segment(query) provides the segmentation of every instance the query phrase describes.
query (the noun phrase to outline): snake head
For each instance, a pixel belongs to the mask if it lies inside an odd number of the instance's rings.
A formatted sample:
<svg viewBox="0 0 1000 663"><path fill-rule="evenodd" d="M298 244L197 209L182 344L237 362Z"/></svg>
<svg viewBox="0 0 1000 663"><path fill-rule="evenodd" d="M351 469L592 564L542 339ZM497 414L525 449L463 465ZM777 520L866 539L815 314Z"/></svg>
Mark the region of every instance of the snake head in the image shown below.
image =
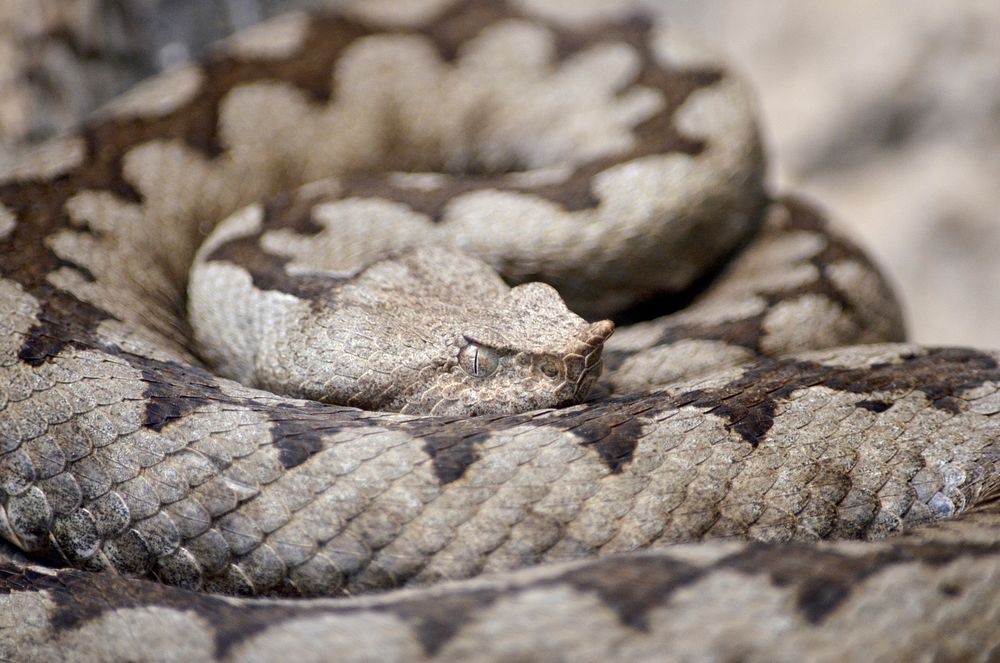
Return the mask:
<svg viewBox="0 0 1000 663"><path fill-rule="evenodd" d="M326 286L305 292L257 293L252 277L241 281L247 297L222 297L217 306L245 310L243 303L253 295L270 306L263 313L267 321L248 326L261 334L255 346L249 342L250 356L241 362L252 368L250 385L298 397L380 411L453 416L502 415L580 403L600 374L602 345L614 330L611 321L589 323L569 310L555 288L539 282L508 287L486 262L447 247L423 246L400 250L374 262L349 278L311 276Z"/></svg>
<svg viewBox="0 0 1000 663"><path fill-rule="evenodd" d="M613 333L614 325L610 320L589 323L570 311L554 288L541 283L529 283L512 288L493 305L485 307L465 322L460 337L452 348L454 360L445 363L437 376L421 391L411 393L403 412L453 415L505 414L573 404L582 401L602 372L601 355L604 341Z"/></svg>

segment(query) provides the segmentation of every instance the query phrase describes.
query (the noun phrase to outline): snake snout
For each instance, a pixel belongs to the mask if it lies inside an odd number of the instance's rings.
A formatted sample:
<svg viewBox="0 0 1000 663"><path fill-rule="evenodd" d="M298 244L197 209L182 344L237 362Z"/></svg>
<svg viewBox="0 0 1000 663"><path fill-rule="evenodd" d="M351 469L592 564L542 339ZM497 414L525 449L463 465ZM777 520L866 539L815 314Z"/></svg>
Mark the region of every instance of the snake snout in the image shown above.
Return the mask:
<svg viewBox="0 0 1000 663"><path fill-rule="evenodd" d="M586 345L595 348L600 346L613 334L615 327L614 323L610 320L602 320L591 324L579 334L578 338Z"/></svg>
<svg viewBox="0 0 1000 663"><path fill-rule="evenodd" d="M572 399L576 402L582 401L600 375L603 368L601 358L604 342L613 334L615 324L608 319L590 324L576 336L577 345L566 359L567 366L574 386Z"/></svg>

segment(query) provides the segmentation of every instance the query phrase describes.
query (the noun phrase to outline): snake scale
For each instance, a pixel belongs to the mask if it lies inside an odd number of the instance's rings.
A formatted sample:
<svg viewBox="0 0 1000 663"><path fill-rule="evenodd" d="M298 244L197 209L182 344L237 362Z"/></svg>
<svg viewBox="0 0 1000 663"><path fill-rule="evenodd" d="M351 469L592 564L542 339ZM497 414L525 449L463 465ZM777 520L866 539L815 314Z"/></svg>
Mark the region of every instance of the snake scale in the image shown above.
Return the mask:
<svg viewBox="0 0 1000 663"><path fill-rule="evenodd" d="M1000 646L1000 355L987 351L905 345L898 306L873 266L803 201L766 195L762 152L746 88L720 61L663 18L616 3L527 0L376 0L318 16L289 15L236 37L203 63L167 73L108 105L72 136L46 143L3 177L0 195L0 660L524 660L999 660ZM286 312L253 322L264 334L292 312L358 300L390 316L375 325L347 315L347 348L376 362L351 379L389 388L371 376L406 369L427 320L474 312L477 327L455 336L439 368L465 381L434 393L473 410L408 411L410 400L372 397L369 410L270 393L239 333L219 343L245 353L231 367L248 385L218 376L216 350L195 347L245 294ZM503 393L505 405L478 410L462 389L476 379ZM408 301L445 291L460 304L415 314ZM570 390L533 401L532 389L578 370ZM483 291L463 288L485 264L503 274ZM519 382L501 382L525 346ZM318 264L301 263L296 251L319 246ZM209 276L206 287L187 280L192 262ZM367 277L379 294L350 290ZM341 284L319 296L323 278Z"/></svg>

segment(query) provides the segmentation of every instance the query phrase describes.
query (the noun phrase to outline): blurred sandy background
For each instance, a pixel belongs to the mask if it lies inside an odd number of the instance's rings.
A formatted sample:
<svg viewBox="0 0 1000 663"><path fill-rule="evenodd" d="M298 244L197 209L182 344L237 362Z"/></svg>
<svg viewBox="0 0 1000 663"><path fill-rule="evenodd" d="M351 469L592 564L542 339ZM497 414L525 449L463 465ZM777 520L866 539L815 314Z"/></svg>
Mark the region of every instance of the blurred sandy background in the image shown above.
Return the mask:
<svg viewBox="0 0 1000 663"><path fill-rule="evenodd" d="M863 244L890 275L905 302L911 337L922 342L1000 347L1000 104L1000 3L995 0L727 0L644 0L699 30L746 74L757 89L776 189L803 192L826 208L835 221ZM71 125L79 116L139 78L195 54L212 40L291 6L320 5L323 0L0 0L0 166L24 145Z"/></svg>

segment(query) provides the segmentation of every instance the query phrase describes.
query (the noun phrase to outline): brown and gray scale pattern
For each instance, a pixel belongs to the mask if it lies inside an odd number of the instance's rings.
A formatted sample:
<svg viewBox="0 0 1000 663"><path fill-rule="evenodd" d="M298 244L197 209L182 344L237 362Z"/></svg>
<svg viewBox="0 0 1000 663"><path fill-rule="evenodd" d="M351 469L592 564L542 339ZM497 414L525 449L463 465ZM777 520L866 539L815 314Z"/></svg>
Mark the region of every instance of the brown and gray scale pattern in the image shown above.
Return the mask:
<svg viewBox="0 0 1000 663"><path fill-rule="evenodd" d="M291 16L237 39L205 63L145 84L103 111L75 135L48 144L5 177L0 192L0 536L0 658L14 660L264 660L288 655L300 660L609 660L782 660L847 658L993 660L1000 656L1000 520L1000 366L995 352L901 345L902 335L898 309L880 276L850 243L827 231L814 210L794 199L764 202L762 157L747 95L739 82L668 23L623 9L587 10L549 1L428 0L355 4L339 16ZM512 283L547 280L582 314L647 319L619 330L605 346L607 376L581 406L499 417L445 418L376 413L282 397L216 377L199 360L184 316L187 271L200 242L217 221L246 205L321 177L331 197L315 205L269 209L286 227L269 250L280 267L288 263L282 246L382 214L488 260ZM348 598L232 598L218 594L319 596ZM279 280L260 284L263 291L286 291Z"/></svg>

